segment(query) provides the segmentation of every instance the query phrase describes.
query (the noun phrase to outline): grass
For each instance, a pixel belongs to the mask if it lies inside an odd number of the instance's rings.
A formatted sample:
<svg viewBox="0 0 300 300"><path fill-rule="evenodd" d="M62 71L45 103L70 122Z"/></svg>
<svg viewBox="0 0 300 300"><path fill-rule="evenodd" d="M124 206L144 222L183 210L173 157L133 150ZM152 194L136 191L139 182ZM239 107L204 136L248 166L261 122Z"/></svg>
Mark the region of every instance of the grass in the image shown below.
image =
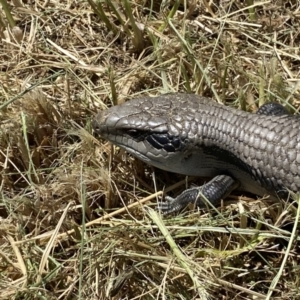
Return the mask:
<svg viewBox="0 0 300 300"><path fill-rule="evenodd" d="M300 241L297 235L299 212L291 203L283 201L275 203L251 195L233 194L218 209L204 212L190 211L169 217L162 217L154 209L164 190L170 195L176 195L192 183L200 184L202 179L192 178L188 180L182 176L153 169L106 142L97 140L92 134L91 119L97 111L138 96L177 91L197 93L227 105L253 112L265 102L276 101L286 105L291 112L297 112L299 105L299 24L300 8L298 1L163 1L134 1L68 2L48 2L9 3L0 14L2 46L0 50L0 245L0 299L300 299L299 270Z"/></svg>

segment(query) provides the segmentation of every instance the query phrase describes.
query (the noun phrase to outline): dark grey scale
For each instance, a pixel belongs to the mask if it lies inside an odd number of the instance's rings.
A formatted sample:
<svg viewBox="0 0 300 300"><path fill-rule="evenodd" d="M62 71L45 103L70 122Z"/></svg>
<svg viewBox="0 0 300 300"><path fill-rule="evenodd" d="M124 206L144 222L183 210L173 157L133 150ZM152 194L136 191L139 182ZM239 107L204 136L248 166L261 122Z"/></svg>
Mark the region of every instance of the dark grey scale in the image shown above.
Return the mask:
<svg viewBox="0 0 300 300"><path fill-rule="evenodd" d="M171 213L179 211L183 209L188 205L191 204L199 208L209 208L212 206L217 206L220 202L221 199L225 198L235 189L239 187L239 181L234 179L229 176L225 175L218 175L210 181L202 186L196 187L191 188L184 191L178 196L174 198L167 196L165 197L168 202L159 203L159 210L165 213ZM209 201L209 203L206 202Z"/></svg>
<svg viewBox="0 0 300 300"><path fill-rule="evenodd" d="M161 149L163 148L169 152L175 152L174 147L169 148L170 144L170 141L168 137L168 134L150 134L152 135L148 135L146 139L153 147L157 149ZM166 149L171 148L168 150Z"/></svg>
<svg viewBox="0 0 300 300"><path fill-rule="evenodd" d="M154 134L148 135L146 139L154 148L159 149L164 149L168 152L174 152L181 149L181 142L179 138L175 136L172 136L166 133L163 134Z"/></svg>
<svg viewBox="0 0 300 300"><path fill-rule="evenodd" d="M264 177L262 177L263 179L262 185L263 184L269 189L273 189L277 192L281 190L281 186L280 188L277 184L274 184L274 181L272 179Z"/></svg>
<svg viewBox="0 0 300 300"><path fill-rule="evenodd" d="M179 150L181 147L181 142L179 138L177 137L173 137L172 142L172 144L176 150Z"/></svg>
<svg viewBox="0 0 300 300"><path fill-rule="evenodd" d="M289 115L289 113L287 109L280 104L272 102L271 103L267 103L263 105L257 110L256 114L263 115L276 116Z"/></svg>
<svg viewBox="0 0 300 300"><path fill-rule="evenodd" d="M282 188L280 187L282 186L277 185L275 181L273 181L269 178L265 177L260 171L261 170L252 169L252 178L259 182L260 185L265 187L268 190L272 190L276 191Z"/></svg>
<svg viewBox="0 0 300 300"><path fill-rule="evenodd" d="M241 169L247 172L251 173L251 167L230 152L221 148L216 146L212 146L208 147L202 146L201 148L203 149L203 153L207 155L213 155L217 160L227 162L225 163L230 163L237 166ZM221 172L226 172L226 170L221 170Z"/></svg>

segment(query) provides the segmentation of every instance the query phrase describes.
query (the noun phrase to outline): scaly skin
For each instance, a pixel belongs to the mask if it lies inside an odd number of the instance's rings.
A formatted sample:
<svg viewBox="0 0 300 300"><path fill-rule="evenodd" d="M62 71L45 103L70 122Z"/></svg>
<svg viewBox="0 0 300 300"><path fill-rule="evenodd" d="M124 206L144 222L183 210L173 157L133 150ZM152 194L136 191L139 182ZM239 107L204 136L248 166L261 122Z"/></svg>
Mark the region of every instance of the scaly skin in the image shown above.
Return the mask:
<svg viewBox="0 0 300 300"><path fill-rule="evenodd" d="M296 192L300 190L300 119L287 114L283 107L277 105L271 112L262 108L260 113L253 114L238 110L218 104L211 99L189 94L164 94L157 97L141 97L98 113L93 121L94 130L104 138L125 149L130 153L149 164L168 171L188 175L210 177L225 175L239 182L240 189L262 196L268 194L275 196L279 193L289 190Z"/></svg>

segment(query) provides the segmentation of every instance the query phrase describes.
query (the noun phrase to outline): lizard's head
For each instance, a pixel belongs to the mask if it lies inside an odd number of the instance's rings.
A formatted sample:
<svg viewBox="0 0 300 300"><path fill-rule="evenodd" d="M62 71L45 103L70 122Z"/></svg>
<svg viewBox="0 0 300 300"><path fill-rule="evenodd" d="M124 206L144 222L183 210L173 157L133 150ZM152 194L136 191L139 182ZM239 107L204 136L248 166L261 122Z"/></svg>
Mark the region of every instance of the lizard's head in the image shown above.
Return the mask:
<svg viewBox="0 0 300 300"><path fill-rule="evenodd" d="M123 148L135 156L147 163L163 169L170 170L170 165L173 164L177 156L181 156L187 141L188 135L191 131L189 123L184 120L185 113L184 112L188 104L181 99L176 99L181 94L168 94L155 98L146 97L135 99L120 105L112 107L104 111L99 112L95 117L92 124L95 131L102 137L108 140L114 144Z"/></svg>

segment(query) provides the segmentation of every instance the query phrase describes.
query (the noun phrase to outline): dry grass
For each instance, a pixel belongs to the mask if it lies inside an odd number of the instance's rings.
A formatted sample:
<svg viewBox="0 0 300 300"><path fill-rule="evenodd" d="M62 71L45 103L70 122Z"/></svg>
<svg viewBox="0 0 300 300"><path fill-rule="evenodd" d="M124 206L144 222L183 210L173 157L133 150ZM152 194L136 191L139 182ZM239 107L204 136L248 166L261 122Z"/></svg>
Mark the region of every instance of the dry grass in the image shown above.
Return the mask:
<svg viewBox="0 0 300 300"><path fill-rule="evenodd" d="M172 91L187 91L214 98L221 102L254 112L264 102L274 100L288 106L293 113L299 107L300 21L300 1L186 1L105 1L97 2L62 1L9 2L16 27L3 32L4 14L0 11L0 32L2 39L0 50L0 106L1 122L0 145L1 196L0 207L0 299L124 299L300 299L300 278L299 273L300 241L296 234L299 212L289 203L272 203L238 194L225 202L218 212L188 212L162 219L152 208L161 193L154 194L166 187L171 194L184 190L185 182L182 176L155 170L155 177L152 169L105 142L96 140L92 135L90 120L96 111L139 95L155 95Z"/></svg>

